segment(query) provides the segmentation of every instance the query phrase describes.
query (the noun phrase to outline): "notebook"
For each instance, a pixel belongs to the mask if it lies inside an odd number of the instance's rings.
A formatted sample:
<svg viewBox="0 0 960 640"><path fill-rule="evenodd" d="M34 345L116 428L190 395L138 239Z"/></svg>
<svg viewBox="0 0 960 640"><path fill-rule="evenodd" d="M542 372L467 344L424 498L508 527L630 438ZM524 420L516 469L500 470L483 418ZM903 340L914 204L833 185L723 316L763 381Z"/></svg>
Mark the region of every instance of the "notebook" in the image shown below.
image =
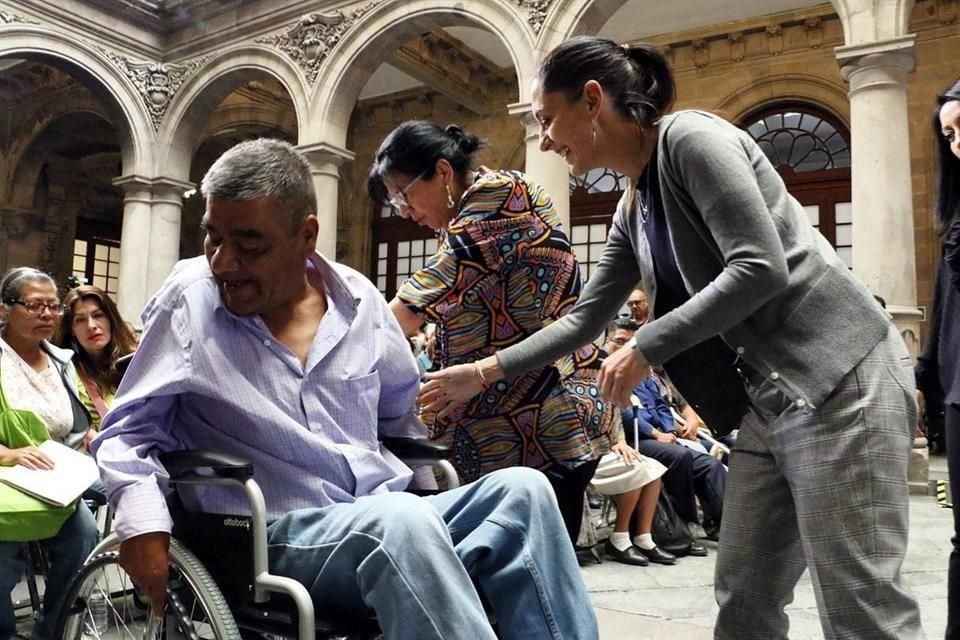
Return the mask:
<svg viewBox="0 0 960 640"><path fill-rule="evenodd" d="M54 468L49 470L32 470L20 465L9 467L0 467L0 480L36 498L57 506L66 506L73 502L99 478L98 468L93 458L52 440L40 444L39 449L54 462Z"/></svg>

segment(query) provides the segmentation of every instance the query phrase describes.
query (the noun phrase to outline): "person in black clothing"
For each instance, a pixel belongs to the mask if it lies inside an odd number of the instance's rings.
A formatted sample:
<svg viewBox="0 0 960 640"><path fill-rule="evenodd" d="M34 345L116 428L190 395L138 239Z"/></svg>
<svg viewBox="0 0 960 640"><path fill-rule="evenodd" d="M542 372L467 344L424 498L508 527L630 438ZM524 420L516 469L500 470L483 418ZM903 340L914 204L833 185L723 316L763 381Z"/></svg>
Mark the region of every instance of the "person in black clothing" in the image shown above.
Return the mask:
<svg viewBox="0 0 960 640"><path fill-rule="evenodd" d="M953 506L954 528L948 575L948 613L946 635L947 640L960 640L960 361L957 356L960 352L960 80L937 98L933 121L939 161L939 181L937 219L942 241L942 256L937 273L929 336L924 352L919 356L916 371L917 388L927 397L943 397L946 445Z"/></svg>

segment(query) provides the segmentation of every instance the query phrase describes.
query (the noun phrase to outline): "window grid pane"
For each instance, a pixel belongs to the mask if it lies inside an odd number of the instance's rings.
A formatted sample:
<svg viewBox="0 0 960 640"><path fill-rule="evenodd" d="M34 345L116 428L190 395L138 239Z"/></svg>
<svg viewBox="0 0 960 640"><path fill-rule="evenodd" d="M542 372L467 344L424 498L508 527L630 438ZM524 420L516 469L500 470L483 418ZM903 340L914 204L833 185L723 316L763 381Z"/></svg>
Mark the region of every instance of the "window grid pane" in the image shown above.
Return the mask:
<svg viewBox="0 0 960 640"><path fill-rule="evenodd" d="M774 113L764 117L762 121L750 125L747 129L775 167L787 166L798 172L823 170L850 166L849 144L839 133L834 126L816 114L792 110L787 112Z"/></svg>

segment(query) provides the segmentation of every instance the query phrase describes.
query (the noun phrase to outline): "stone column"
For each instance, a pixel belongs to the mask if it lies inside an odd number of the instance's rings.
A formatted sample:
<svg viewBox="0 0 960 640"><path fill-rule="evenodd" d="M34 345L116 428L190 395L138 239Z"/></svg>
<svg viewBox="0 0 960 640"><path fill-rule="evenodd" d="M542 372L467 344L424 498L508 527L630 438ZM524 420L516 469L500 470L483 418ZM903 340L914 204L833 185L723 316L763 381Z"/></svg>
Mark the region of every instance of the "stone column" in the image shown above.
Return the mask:
<svg viewBox="0 0 960 640"><path fill-rule="evenodd" d="M552 198L559 218L568 237L570 236L570 223L569 170L564 160L558 154L540 151L539 126L533 116L530 103L515 103L508 106L508 112L519 118L525 129L526 156L525 171L530 177L544 187Z"/></svg>
<svg viewBox="0 0 960 640"><path fill-rule="evenodd" d="M166 178L156 178L152 181L152 208L150 225L149 252L147 262L146 283L146 296L150 296L158 290L179 258L181 217L184 193L195 187L192 183ZM123 248L121 255L126 252Z"/></svg>
<svg viewBox="0 0 960 640"><path fill-rule="evenodd" d="M150 229L152 202L152 186L149 179L133 175L116 178L112 183L124 190L124 206L121 233L121 249L117 301L120 313L127 320L139 325L139 315L147 299L147 259L150 243Z"/></svg>
<svg viewBox="0 0 960 640"><path fill-rule="evenodd" d="M911 35L877 42L837 47L836 53L844 79L848 82L851 108L852 199L853 215L853 270L873 292L885 299L899 329L914 356L918 350L920 312L917 307L913 205L912 194L906 77L915 67L915 37Z"/></svg>
<svg viewBox="0 0 960 640"><path fill-rule="evenodd" d="M874 293L883 297L911 354L915 357L919 350L919 324L921 316L917 306L913 203L911 177L906 77L915 67L915 38L911 35L882 41L838 47L836 53L844 79L848 82L851 107L851 165L853 224L853 270ZM925 438L915 438L908 466L908 481L911 493L927 493L928 453Z"/></svg>
<svg viewBox="0 0 960 640"><path fill-rule="evenodd" d="M338 222L340 167L355 158L355 154L347 149L321 142L313 144L302 145L297 148L308 157L312 168L313 182L317 198L317 215L319 223L317 250L328 259L335 261L337 257Z"/></svg>

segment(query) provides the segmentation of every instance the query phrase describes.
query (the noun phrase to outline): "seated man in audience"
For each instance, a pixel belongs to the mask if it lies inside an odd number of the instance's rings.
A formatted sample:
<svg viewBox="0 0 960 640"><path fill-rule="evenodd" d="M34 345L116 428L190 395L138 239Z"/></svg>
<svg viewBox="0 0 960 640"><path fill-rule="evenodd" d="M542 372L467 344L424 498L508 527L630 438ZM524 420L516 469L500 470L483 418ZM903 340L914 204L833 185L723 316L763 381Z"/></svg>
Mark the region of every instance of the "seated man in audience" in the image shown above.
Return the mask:
<svg viewBox="0 0 960 640"><path fill-rule="evenodd" d="M630 313L631 318L638 327L646 323L649 318L649 306L646 294L639 284L631 292L626 303Z"/></svg>
<svg viewBox="0 0 960 640"><path fill-rule="evenodd" d="M699 498L704 517L703 527L708 538L716 539L722 514L722 503L726 480L726 469L720 461L710 456L706 451L684 446L678 439L676 420L655 377L647 376L634 392L635 406L621 410L624 431L630 444L640 453L660 462L668 468L663 478L663 487L674 503L678 513L689 524L699 524L695 498ZM615 350L632 339L637 327L630 319L618 319L607 342L608 353ZM635 424L639 440L632 443Z"/></svg>
<svg viewBox="0 0 960 640"><path fill-rule="evenodd" d="M414 413L419 377L415 360L385 300L367 279L315 252L318 224L310 165L294 147L274 139L243 142L220 157L203 178L205 256L180 262L144 311L142 340L94 450L116 514L115 525L121 540L120 563L158 609L163 606L171 522L164 498L168 477L156 457L170 450L199 448L239 455L252 461L266 497L270 570L306 584L320 610L366 615L373 609L388 640L495 639L477 588L492 607L504 637L547 639L597 639L596 621L549 484L541 473L524 467L500 471L459 489L425 498L404 493L412 472L378 442L382 436L423 436L425 429ZM240 514L248 510L241 492L206 486L196 496L205 511Z"/></svg>

